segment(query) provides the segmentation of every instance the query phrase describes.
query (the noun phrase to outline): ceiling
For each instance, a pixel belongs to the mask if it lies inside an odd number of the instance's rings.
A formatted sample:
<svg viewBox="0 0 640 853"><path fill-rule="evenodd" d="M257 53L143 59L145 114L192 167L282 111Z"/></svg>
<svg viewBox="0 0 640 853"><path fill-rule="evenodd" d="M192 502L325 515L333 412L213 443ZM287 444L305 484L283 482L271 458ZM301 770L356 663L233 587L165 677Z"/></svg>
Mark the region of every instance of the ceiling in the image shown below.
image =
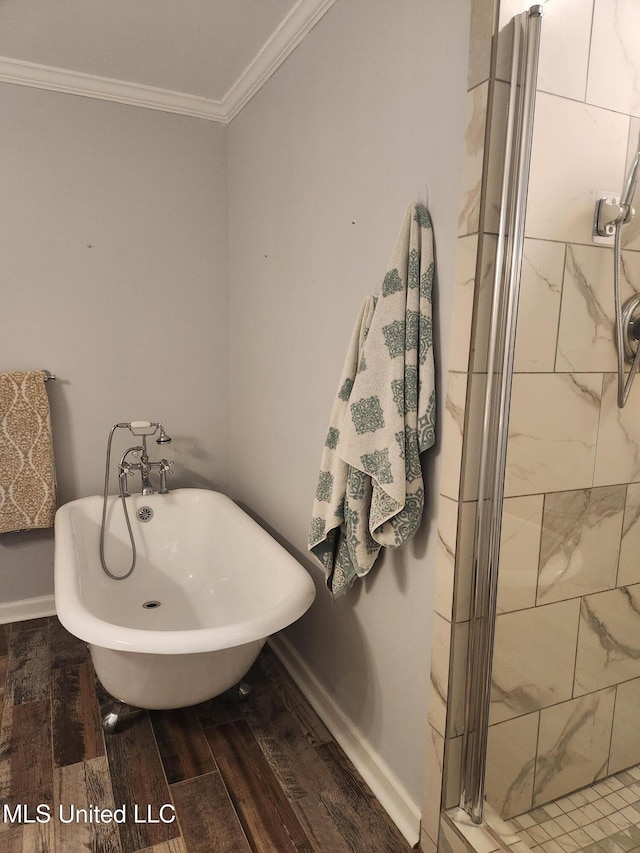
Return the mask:
<svg viewBox="0 0 640 853"><path fill-rule="evenodd" d="M336 0L0 0L0 81L43 88L185 114L227 123L235 116Z"/></svg>

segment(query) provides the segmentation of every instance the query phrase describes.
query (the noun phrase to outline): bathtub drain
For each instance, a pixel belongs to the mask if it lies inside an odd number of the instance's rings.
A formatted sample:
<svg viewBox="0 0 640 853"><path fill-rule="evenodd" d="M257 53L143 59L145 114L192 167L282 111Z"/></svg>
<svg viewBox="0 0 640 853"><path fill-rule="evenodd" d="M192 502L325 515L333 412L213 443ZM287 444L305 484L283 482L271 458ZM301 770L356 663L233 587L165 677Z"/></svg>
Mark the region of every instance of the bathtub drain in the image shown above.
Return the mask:
<svg viewBox="0 0 640 853"><path fill-rule="evenodd" d="M144 523L150 521L153 516L153 510L148 506L142 506L136 513L138 520Z"/></svg>
<svg viewBox="0 0 640 853"><path fill-rule="evenodd" d="M157 608L161 606L161 602L156 600L150 600L143 603L142 607L146 609L152 609Z"/></svg>

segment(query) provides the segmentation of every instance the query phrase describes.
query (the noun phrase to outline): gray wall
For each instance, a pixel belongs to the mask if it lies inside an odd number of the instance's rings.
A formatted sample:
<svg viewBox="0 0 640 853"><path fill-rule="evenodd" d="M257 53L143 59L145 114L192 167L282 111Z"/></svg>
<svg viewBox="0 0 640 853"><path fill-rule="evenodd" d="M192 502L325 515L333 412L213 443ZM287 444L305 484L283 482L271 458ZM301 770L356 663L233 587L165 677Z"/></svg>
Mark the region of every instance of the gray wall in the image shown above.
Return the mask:
<svg viewBox="0 0 640 853"><path fill-rule="evenodd" d="M0 343L0 370L48 368L59 377L49 384L61 502L102 491L106 437L114 422L136 419L163 420L174 441L162 453L177 463L172 483L227 487L227 328L226 128L210 122L0 83L0 198L0 251L3 285ZM0 537L0 602L52 594L52 532L13 533ZM123 435L114 448L125 448Z"/></svg>
<svg viewBox="0 0 640 853"><path fill-rule="evenodd" d="M280 536L310 569L319 589L316 603L286 635L320 681L419 804L422 796L433 570L436 538L437 450L426 458L428 515L414 542L401 552L387 554L365 582L333 604L318 565L306 556L308 526L328 420L351 330L364 295L379 289L406 205L415 198L421 185L428 181L436 235L438 268L439 373L446 375L463 127L468 23L468 3L413 0L392 4L378 0L345 0L336 4L231 125L229 140L231 492Z"/></svg>
<svg viewBox="0 0 640 853"><path fill-rule="evenodd" d="M209 485L229 491L267 524L309 567L320 591L312 610L287 636L342 709L419 803L422 795L439 445L426 459L428 515L414 542L401 553L387 555L366 581L340 602L331 603L319 567L306 557L307 529L330 410L352 326L364 294L378 291L406 205L428 181L438 260L439 375L446 375L464 105L468 2L340 0L228 128L188 118L8 85L0 86L3 133L0 139L0 255L10 298L3 304L1 369L48 368L60 377L51 390L61 500L102 491L105 440L112 422L141 418L162 419L175 440L166 453L178 463L173 485ZM0 539L1 602L52 592L51 534L25 533ZM227 208L226 136L230 203Z"/></svg>

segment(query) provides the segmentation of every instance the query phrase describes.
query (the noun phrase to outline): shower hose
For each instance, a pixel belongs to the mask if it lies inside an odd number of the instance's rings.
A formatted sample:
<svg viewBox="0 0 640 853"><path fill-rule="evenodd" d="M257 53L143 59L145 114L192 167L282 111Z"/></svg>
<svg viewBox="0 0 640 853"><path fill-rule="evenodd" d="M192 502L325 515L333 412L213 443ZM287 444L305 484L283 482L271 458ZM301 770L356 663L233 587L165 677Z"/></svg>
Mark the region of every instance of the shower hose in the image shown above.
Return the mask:
<svg viewBox="0 0 640 853"><path fill-rule="evenodd" d="M614 292L616 323L616 336L618 383L618 407L623 408L626 404L634 378L640 365L640 342L638 342L629 373L625 382L624 369L624 342L623 313L621 301L621 238L623 221L617 221L615 225L614 250Z"/></svg>
<svg viewBox="0 0 640 853"><path fill-rule="evenodd" d="M127 508L126 504L124 486L124 479L119 476L119 494L122 504L126 524L130 540L132 555L131 566L125 574L121 575L115 575L109 569L106 563L104 551L104 546L109 479L111 448L113 435L118 425L115 425L110 432L107 445L102 515L100 535L100 557L102 568L109 578L116 580L123 580L129 577L133 572L136 564L137 556L135 542Z"/></svg>

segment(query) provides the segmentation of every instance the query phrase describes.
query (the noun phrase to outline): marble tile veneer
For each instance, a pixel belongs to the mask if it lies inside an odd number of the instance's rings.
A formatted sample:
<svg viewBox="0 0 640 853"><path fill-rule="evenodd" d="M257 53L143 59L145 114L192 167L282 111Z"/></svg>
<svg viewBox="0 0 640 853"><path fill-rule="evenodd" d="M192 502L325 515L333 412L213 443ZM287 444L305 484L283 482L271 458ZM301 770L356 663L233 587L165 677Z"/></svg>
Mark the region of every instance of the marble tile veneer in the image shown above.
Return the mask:
<svg viewBox="0 0 640 853"><path fill-rule="evenodd" d="M629 117L605 109L539 92L537 93L527 213L527 237L591 245L591 239L595 196L594 189L616 189L622 185L628 133Z"/></svg>
<svg viewBox="0 0 640 853"><path fill-rule="evenodd" d="M538 78L538 88L545 92L576 100L583 100L587 81L592 17L592 5L581 0L563 0L559 3L551 3L545 6L543 22L543 37L541 41ZM571 37L567 39L567 32L571 32Z"/></svg>
<svg viewBox="0 0 640 853"><path fill-rule="evenodd" d="M622 410L617 407L617 375L605 373L602 390L602 409L600 419L594 477L594 485L601 485L619 483L632 483L640 481L640 380L636 378L626 405Z"/></svg>
<svg viewBox="0 0 640 853"><path fill-rule="evenodd" d="M429 693L428 722L440 735L445 736L448 702L449 666L451 647L452 624L435 612L432 635L431 665L430 672L431 689Z"/></svg>
<svg viewBox="0 0 640 853"><path fill-rule="evenodd" d="M521 284L518 311L518 321L514 363L515 372L552 372L555 366L557 341L558 319L560 311L565 254L565 244L546 241L526 239L524 243Z"/></svg>
<svg viewBox="0 0 640 853"><path fill-rule="evenodd" d="M463 372L468 371L474 302L476 263L478 251L478 234L472 234L458 238L456 250L456 263L454 279L453 304L452 310L458 332L452 339L449 349L449 370Z"/></svg>
<svg viewBox="0 0 640 853"><path fill-rule="evenodd" d="M533 607L536 602L536 596L544 495L532 495L519 497L506 498L503 503L499 577L498 581L497 608L500 613Z"/></svg>
<svg viewBox="0 0 640 853"><path fill-rule="evenodd" d="M616 689L616 696L608 771L608 773L614 773L626 768L632 763L636 764L640 763L640 727L638 723L638 710L640 706L640 677L618 685Z"/></svg>
<svg viewBox="0 0 640 853"><path fill-rule="evenodd" d="M632 483L627 486L627 490L617 580L617 586L623 586L640 583L640 483Z"/></svg>
<svg viewBox="0 0 640 853"><path fill-rule="evenodd" d="M482 169L484 153L485 131L487 111L488 83L484 82L470 91L467 96L466 122L464 155L462 167L462 198L459 217L459 236L476 233L479 229L482 182Z"/></svg>
<svg viewBox="0 0 640 853"><path fill-rule="evenodd" d="M485 233L479 245L479 269L476 285L477 294L475 300L473 327L469 364L471 372L487 372L488 344L490 334L491 308L497 247L497 236Z"/></svg>
<svg viewBox="0 0 640 853"><path fill-rule="evenodd" d="M640 251L640 217L636 215L623 229L622 242L623 249L628 249L636 251ZM640 137L640 118L634 117L630 121L629 138L625 174L628 174L631 165L638 149L638 141ZM636 197L636 208L637 206L637 195Z"/></svg>
<svg viewBox="0 0 640 853"><path fill-rule="evenodd" d="M574 695L584 694L640 676L640 583L586 596L581 600L580 624L577 651Z"/></svg>
<svg viewBox="0 0 640 853"><path fill-rule="evenodd" d="M445 410L441 418L441 429L443 436L443 459L440 478L440 488L443 495L455 501L460 497L460 479L462 462L467 384L467 375L463 373L449 372L445 405Z"/></svg>
<svg viewBox="0 0 640 853"><path fill-rule="evenodd" d="M626 491L625 485L547 494L545 498L542 528L538 582L537 603L542 604L615 588Z"/></svg>
<svg viewBox="0 0 640 853"><path fill-rule="evenodd" d="M589 78L587 89L587 100L591 103L631 115L640 116L640 52L637 35L640 30L640 6L636 0L618 0L614 4L608 0L595 0Z"/></svg>
<svg viewBox="0 0 640 853"><path fill-rule="evenodd" d="M486 781L487 800L505 819L569 795L579 805L588 801L570 793L639 762L640 749L640 731L637 725L637 708L640 701L640 678L632 681L567 701L545 709L491 726L489 732L488 761ZM549 816L556 815L555 807L549 807ZM575 828L570 824L564 827L565 831ZM596 812L597 818L602 819L602 812Z"/></svg>
<svg viewBox="0 0 640 853"><path fill-rule="evenodd" d="M489 730L488 741L486 786L486 798L503 817L507 818L529 810L532 805L535 773L535 761L539 723L539 712L528 714L491 726Z"/></svg>
<svg viewBox="0 0 640 853"><path fill-rule="evenodd" d="M599 372L614 372L617 368L617 358L614 340L615 324L613 285L613 255L610 247L571 245L567 246L556 364L556 371ZM623 303L640 289L640 253L624 252L621 267L621 297Z"/></svg>
<svg viewBox="0 0 640 853"><path fill-rule="evenodd" d="M505 486L505 496L511 496L553 492L592 486L601 399L602 374L562 374L515 374L513 380Z"/></svg>
<svg viewBox="0 0 640 853"><path fill-rule="evenodd" d="M575 658L580 603L579 599L575 599L499 615L496 620L490 723L494 723L530 712L571 698L573 689Z"/></svg>
<svg viewBox="0 0 640 853"><path fill-rule="evenodd" d="M609 736L612 724L616 688L610 688L542 710L540 717L533 806L542 804L586 785L606 775L609 750Z"/></svg>

